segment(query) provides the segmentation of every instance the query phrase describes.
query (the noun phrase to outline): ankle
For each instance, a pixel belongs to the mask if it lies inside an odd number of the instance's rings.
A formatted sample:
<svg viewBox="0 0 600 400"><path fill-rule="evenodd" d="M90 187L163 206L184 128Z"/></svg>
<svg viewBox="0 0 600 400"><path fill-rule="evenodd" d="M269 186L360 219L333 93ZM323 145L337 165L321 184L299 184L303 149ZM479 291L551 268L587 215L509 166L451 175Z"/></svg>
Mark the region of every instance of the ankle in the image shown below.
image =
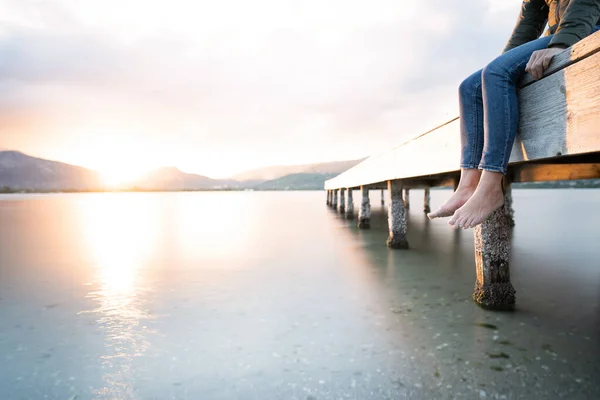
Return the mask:
<svg viewBox="0 0 600 400"><path fill-rule="evenodd" d="M460 181L455 191L457 193L471 194L475 192L479 185L479 181L474 181L466 182Z"/></svg>
<svg viewBox="0 0 600 400"><path fill-rule="evenodd" d="M476 188L480 180L482 175L482 171L475 169L461 169L461 175L458 187L471 188Z"/></svg>
<svg viewBox="0 0 600 400"><path fill-rule="evenodd" d="M504 175L501 173L488 171L484 171L477 187L483 187L487 189L496 190L502 191L502 187L503 179Z"/></svg>
<svg viewBox="0 0 600 400"><path fill-rule="evenodd" d="M475 193L477 195L482 195L485 197L504 197L504 193L502 187L500 183L481 182L478 186Z"/></svg>

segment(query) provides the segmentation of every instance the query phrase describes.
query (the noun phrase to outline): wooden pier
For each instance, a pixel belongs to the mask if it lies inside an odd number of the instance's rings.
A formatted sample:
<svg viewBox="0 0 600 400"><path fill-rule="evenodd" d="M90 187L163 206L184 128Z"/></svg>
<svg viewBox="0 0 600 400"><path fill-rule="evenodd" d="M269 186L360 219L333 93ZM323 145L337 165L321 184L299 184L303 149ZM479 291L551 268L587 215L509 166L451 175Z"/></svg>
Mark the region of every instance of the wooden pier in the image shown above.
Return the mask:
<svg viewBox="0 0 600 400"><path fill-rule="evenodd" d="M529 74L524 78L519 92L520 106L520 120L519 131L513 148L506 180L505 206L493 213L488 220L474 229L475 238L476 280L473 298L479 305L492 309L511 308L515 303L515 291L510 281L509 263L510 253L510 229L513 224L511 207L512 199L510 188L511 182L551 181L600 178L600 31L555 56L543 78L535 82ZM325 183L328 205L352 218L354 209L352 191L361 191L358 224L359 228L369 228L370 213L369 190L387 190L389 228L388 247L398 249L408 249L406 211L409 205L409 188L425 188L423 210L429 212L429 188L441 186L455 187L460 175L459 165L460 153L459 121L457 117L386 152L369 158Z"/></svg>

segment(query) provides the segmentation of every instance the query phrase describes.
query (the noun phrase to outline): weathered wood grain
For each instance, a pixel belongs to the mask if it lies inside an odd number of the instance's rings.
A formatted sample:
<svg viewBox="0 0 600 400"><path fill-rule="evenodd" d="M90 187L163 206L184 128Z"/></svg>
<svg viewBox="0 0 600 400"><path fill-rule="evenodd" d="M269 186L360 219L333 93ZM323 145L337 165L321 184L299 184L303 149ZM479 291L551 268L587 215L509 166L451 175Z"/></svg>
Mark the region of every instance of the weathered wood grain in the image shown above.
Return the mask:
<svg viewBox="0 0 600 400"><path fill-rule="evenodd" d="M580 164L533 164L535 165L526 164L514 167L511 172L511 180L514 182L532 182L557 181L583 179L595 179L600 178L600 163L582 163Z"/></svg>
<svg viewBox="0 0 600 400"><path fill-rule="evenodd" d="M511 162L541 159L563 155L581 154L600 151L600 76L600 52L589 57L551 76L522 89L520 93L520 127L511 158Z"/></svg>
<svg viewBox="0 0 600 400"><path fill-rule="evenodd" d="M411 141L388 152L371 157L359 164L325 183L326 189L345 187L358 187L362 185L368 185L390 180L439 174L445 172L457 171L460 159L460 141L458 135L458 120L450 123L419 138Z"/></svg>
<svg viewBox="0 0 600 400"><path fill-rule="evenodd" d="M560 53L554 56L549 66L544 73L544 78L575 63L587 57L600 51L600 32L596 32L583 40L564 50ZM535 82L536 81L530 74L526 74L521 82L521 86L526 86Z"/></svg>

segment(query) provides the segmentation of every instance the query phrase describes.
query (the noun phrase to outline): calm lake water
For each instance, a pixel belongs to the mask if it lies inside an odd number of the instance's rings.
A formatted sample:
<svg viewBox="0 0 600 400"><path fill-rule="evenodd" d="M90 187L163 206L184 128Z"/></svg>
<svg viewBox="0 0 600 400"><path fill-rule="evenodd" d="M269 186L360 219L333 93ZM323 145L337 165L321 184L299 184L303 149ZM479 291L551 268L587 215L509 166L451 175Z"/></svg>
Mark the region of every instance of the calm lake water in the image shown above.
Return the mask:
<svg viewBox="0 0 600 400"><path fill-rule="evenodd" d="M245 399L482 399L600 399L600 190L514 190L516 225L513 232L512 280L517 292L518 308L513 312L491 312L478 308L470 299L475 279L472 231L455 232L442 221L428 221L422 211L422 191L411 191L408 251L386 249L386 210L380 206L380 192L370 194L374 213L371 230L361 231L325 206L325 192L5 195L0 200L0 400L25 399ZM433 208L450 195L449 191L432 192Z"/></svg>

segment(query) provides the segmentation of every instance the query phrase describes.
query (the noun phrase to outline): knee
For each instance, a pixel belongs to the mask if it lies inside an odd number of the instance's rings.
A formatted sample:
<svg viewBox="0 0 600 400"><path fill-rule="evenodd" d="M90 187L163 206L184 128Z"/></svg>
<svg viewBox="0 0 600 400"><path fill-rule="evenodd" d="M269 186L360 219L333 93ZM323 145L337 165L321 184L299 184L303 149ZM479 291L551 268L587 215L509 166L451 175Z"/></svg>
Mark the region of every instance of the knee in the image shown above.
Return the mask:
<svg viewBox="0 0 600 400"><path fill-rule="evenodd" d="M472 95L481 89L481 79L482 81L481 71L478 71L465 79L459 86L459 95L462 97L467 97Z"/></svg>
<svg viewBox="0 0 600 400"><path fill-rule="evenodd" d="M488 64L482 71L482 79L484 82L496 79L506 80L510 79L511 74L504 64L498 61L499 60L495 60Z"/></svg>

